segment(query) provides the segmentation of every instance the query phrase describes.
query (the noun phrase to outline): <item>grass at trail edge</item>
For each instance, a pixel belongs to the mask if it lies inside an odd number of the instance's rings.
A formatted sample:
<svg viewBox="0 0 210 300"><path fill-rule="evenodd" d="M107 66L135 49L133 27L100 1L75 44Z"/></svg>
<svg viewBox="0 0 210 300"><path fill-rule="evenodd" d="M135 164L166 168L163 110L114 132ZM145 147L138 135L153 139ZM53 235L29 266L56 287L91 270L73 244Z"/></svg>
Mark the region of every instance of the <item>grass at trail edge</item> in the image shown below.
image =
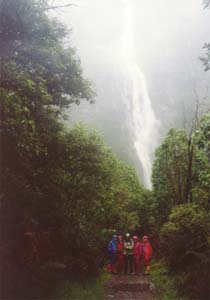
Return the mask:
<svg viewBox="0 0 210 300"><path fill-rule="evenodd" d="M56 291L56 299L61 300L104 300L105 295L104 292L103 283L110 278L110 275L104 272L103 272L98 279L94 279L88 280L85 282L77 282L65 281Z"/></svg>
<svg viewBox="0 0 210 300"><path fill-rule="evenodd" d="M189 300L183 294L180 288L179 287L182 280L182 279L179 275L175 275L171 272L169 270L167 266L164 262L165 261L153 261L150 275L150 279L154 285L155 286L155 290L153 299L156 300Z"/></svg>

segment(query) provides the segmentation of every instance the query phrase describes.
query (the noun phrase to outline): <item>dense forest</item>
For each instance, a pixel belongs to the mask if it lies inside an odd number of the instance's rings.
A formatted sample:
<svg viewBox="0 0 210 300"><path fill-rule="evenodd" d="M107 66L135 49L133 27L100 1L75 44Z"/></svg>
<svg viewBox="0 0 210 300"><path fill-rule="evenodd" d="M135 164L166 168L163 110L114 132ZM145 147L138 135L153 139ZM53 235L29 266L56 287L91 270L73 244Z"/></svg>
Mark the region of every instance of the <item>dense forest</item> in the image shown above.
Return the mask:
<svg viewBox="0 0 210 300"><path fill-rule="evenodd" d="M198 101L193 120L188 128L181 130L171 129L161 144L156 150L152 175L153 191L146 189L141 183L135 170L117 157L98 133L79 124L70 129L65 123L67 110L83 101L93 102L96 92L83 74L80 60L74 48L66 45L69 33L65 26L49 16L49 12L56 9L49 0L1 0L0 5L0 96L1 178L0 209L1 217L0 266L1 298L34 298L49 295L61 277L82 281L98 276L105 262L105 247L112 233L124 233L128 230L139 235L148 234L154 249L156 259L167 265L168 273L178 275L178 287L180 294L192 299L209 299L210 237L210 113L206 112L200 118ZM202 59L207 72L209 68L210 46L206 43L206 55Z"/></svg>

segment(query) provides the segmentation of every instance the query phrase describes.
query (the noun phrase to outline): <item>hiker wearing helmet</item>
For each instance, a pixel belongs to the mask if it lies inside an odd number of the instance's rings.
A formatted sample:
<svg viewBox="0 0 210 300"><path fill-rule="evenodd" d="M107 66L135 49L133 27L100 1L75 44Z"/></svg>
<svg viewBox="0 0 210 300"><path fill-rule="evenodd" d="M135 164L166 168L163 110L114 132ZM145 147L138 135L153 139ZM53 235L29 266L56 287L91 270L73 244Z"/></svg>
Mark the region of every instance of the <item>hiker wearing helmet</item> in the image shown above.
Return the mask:
<svg viewBox="0 0 210 300"><path fill-rule="evenodd" d="M133 253L134 257L134 261L135 275L139 275L140 271L140 261L141 249L141 245L139 241L138 242L138 237L136 236L133 237L134 244Z"/></svg>
<svg viewBox="0 0 210 300"><path fill-rule="evenodd" d="M151 245L147 236L143 236L141 246L142 255L143 259L143 264L145 269L144 271L144 275L149 275L150 271L150 264L152 253L152 249Z"/></svg>
<svg viewBox="0 0 210 300"><path fill-rule="evenodd" d="M117 236L118 235L114 234L108 245L108 253L109 261L107 265L107 271L110 273L116 273L115 267L117 251Z"/></svg>
<svg viewBox="0 0 210 300"><path fill-rule="evenodd" d="M126 233L124 244L123 255L124 253L124 264L125 262L124 269L124 273L127 274L129 269L129 273L132 274L133 272L133 253L134 243L132 239L131 238L130 233Z"/></svg>
<svg viewBox="0 0 210 300"><path fill-rule="evenodd" d="M117 258L116 267L118 272L121 273L123 272L124 262L123 247L124 249L123 236L121 235L119 235L117 241Z"/></svg>

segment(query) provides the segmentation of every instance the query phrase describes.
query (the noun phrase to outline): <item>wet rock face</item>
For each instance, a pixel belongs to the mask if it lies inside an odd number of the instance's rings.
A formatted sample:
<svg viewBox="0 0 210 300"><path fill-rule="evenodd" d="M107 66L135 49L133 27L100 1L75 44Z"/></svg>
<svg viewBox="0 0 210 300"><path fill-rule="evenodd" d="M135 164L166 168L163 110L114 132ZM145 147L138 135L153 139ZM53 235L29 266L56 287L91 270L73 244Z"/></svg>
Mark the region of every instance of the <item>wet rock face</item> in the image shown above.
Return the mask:
<svg viewBox="0 0 210 300"><path fill-rule="evenodd" d="M150 284L151 284L148 279L148 278L141 276L133 276L115 275L105 284L106 298L104 299L109 300L151 300L152 297L150 291Z"/></svg>

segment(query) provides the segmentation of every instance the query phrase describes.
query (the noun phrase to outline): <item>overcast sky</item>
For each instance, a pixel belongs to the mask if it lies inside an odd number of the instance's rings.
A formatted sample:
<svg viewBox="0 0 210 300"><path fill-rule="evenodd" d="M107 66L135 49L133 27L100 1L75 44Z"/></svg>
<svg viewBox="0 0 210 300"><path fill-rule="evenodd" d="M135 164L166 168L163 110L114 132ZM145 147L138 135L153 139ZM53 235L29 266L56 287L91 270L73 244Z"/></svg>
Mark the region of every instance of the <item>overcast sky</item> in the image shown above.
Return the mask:
<svg viewBox="0 0 210 300"><path fill-rule="evenodd" d="M171 98L171 101L177 97L175 91L180 89L180 85L187 86L192 90L204 80L209 81L209 75L204 73L201 63L198 58L203 52L202 48L204 43L210 41L210 9L203 10L202 0L93 0L70 0L76 5L58 12L57 16L60 20L66 23L68 27L73 29L71 36L71 43L77 48L85 72L92 81L96 82L98 77L99 72L108 72L113 64L116 60L121 46L121 40L124 27L123 10L125 1L132 2L134 14L133 13L134 33L137 57L137 61L145 74L151 95L154 94L153 100L160 101L157 94L162 87L166 92L164 96L161 93L161 97ZM56 0L61 4L69 3L69 0Z"/></svg>
<svg viewBox="0 0 210 300"><path fill-rule="evenodd" d="M207 29L210 24L210 11L203 8L200 0L129 0L133 3L134 11L134 27L136 44L139 54L144 60L150 56L154 57L159 55L163 51L168 52L178 51L190 46L194 39L199 39L201 48L204 41L210 40L210 35ZM118 48L123 28L123 0L74 0L75 6L67 9L63 9L63 13L59 13L58 17L67 24L69 28L73 28L73 33L72 37L79 53L85 61L96 54L100 55L100 53L105 55ZM69 0L61 0L66 4Z"/></svg>

